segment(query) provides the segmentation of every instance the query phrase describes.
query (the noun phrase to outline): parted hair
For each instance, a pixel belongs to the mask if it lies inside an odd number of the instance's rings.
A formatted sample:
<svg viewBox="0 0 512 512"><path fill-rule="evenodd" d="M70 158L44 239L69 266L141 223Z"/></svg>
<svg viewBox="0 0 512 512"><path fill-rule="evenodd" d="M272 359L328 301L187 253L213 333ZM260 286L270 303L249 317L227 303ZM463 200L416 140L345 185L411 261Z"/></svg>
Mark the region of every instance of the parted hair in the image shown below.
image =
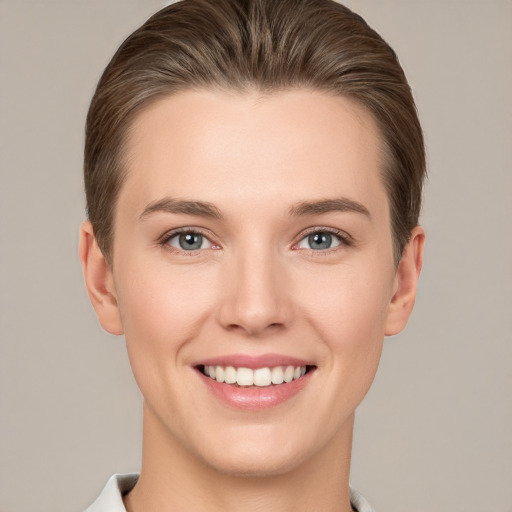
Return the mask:
<svg viewBox="0 0 512 512"><path fill-rule="evenodd" d="M395 257L397 264L411 231L418 223L426 165L423 136L411 90L395 52L360 16L333 0L181 0L157 12L123 42L105 69L99 81L87 115L84 166L87 213L100 248L111 265L114 218L117 199L126 174L126 163L123 159L128 132L136 115L150 103L176 92L193 89L218 89L240 91L256 89L265 94L295 88L305 88L327 92L349 98L368 111L376 121L383 144L382 177L389 199Z"/></svg>

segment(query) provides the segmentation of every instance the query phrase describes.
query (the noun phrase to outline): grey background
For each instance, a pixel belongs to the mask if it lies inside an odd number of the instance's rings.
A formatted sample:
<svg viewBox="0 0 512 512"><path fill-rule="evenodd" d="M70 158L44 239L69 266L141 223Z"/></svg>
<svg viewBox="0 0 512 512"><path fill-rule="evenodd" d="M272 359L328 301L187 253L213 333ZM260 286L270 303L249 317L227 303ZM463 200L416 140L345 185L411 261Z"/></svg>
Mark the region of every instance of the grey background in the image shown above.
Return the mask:
<svg viewBox="0 0 512 512"><path fill-rule="evenodd" d="M422 220L427 232L426 260L416 309L404 334L387 340L377 378L357 417L351 484L362 491L380 512L512 512L512 201L512 2L508 0L355 0L346 3L365 16L398 52L414 90L426 134L430 174ZM141 439L141 397L132 379L122 340L105 334L98 325L83 286L77 253L78 227L84 216L81 170L84 118L93 89L105 64L125 36L165 2L154 0L0 0L0 492L0 512L79 512L95 498L111 473L138 470Z"/></svg>

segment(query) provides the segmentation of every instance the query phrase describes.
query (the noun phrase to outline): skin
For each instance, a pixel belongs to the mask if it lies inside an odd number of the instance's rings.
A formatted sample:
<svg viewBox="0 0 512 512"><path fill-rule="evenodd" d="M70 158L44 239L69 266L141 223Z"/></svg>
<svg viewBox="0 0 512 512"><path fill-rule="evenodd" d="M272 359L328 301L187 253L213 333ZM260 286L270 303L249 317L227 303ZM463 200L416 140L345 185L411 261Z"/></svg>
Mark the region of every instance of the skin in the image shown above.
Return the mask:
<svg viewBox="0 0 512 512"><path fill-rule="evenodd" d="M80 250L87 287L101 324L109 333L124 334L133 371L144 398L143 462L140 480L124 501L128 511L289 511L349 511L348 484L354 412L371 385L379 362L384 336L399 333L406 323L413 306L422 259L424 231L415 227L398 268L394 264L388 199L381 178L381 143L373 117L349 99L301 89L263 96L255 92L186 91L161 100L146 108L135 121L128 141L127 178L121 190L116 211L112 266L108 265L96 243L90 222L83 223ZM261 355L271 353L297 357L315 364L306 386L289 400L273 408L241 411L220 401L206 388L193 364L199 360L229 354ZM179 211L167 199L209 202L222 217ZM185 253L173 231L182 228L203 233L203 248ZM331 249L312 249L308 236L313 232L335 231ZM297 213L299 204L338 199L337 209L309 208Z"/></svg>

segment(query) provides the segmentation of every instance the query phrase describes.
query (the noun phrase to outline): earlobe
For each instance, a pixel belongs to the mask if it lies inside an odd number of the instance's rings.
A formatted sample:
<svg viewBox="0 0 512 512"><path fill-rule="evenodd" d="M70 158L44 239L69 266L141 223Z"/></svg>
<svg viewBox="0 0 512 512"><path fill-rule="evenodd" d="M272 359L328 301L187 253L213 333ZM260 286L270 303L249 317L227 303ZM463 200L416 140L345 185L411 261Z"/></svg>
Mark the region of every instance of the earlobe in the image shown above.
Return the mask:
<svg viewBox="0 0 512 512"><path fill-rule="evenodd" d="M96 312L99 321L103 328L110 333L116 335L123 334L123 330L121 320L112 273L110 267L107 262L96 241L92 225L89 221L85 221L81 226L79 252L84 275L85 282L91 302Z"/></svg>
<svg viewBox="0 0 512 512"><path fill-rule="evenodd" d="M425 236L424 229L418 226L412 230L410 239L403 251L401 259L395 277L395 292L391 300L386 321L386 325L385 336L396 335L404 329L406 325L413 308L416 296L417 285L423 262L423 252Z"/></svg>

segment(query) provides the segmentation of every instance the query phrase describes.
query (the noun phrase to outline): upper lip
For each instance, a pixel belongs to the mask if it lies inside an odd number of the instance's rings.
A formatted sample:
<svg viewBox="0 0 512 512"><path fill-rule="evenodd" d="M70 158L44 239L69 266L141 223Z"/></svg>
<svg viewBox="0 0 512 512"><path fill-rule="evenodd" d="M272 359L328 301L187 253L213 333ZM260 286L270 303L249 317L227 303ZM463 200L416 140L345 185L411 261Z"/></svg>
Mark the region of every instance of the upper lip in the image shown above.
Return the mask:
<svg viewBox="0 0 512 512"><path fill-rule="evenodd" d="M242 354L235 354L219 356L200 360L193 363L192 366L224 366L243 367L253 369L265 367L290 366L313 366L312 362L307 360L290 356L270 353L257 356Z"/></svg>

